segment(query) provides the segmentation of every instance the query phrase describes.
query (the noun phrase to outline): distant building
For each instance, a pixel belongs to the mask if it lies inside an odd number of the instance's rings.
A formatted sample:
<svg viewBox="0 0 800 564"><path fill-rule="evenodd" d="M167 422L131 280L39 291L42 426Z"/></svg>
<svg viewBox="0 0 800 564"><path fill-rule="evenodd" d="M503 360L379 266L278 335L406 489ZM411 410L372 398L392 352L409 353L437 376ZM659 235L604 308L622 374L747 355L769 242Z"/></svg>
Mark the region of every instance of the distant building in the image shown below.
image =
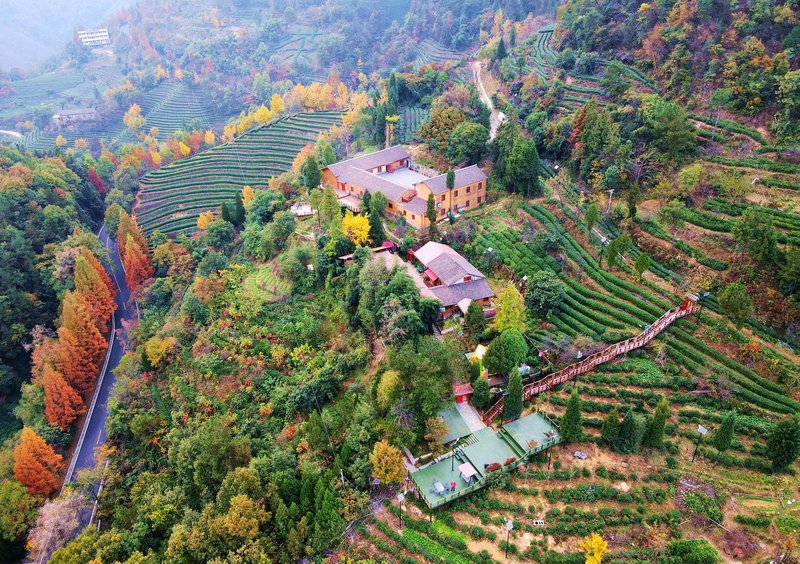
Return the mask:
<svg viewBox="0 0 800 564"><path fill-rule="evenodd" d="M428 196L433 194L437 211L437 221L445 219L450 212L458 212L477 207L486 201L486 175L477 165L455 170L455 181L452 189L447 189L446 174L431 177L421 173L419 168L412 164L410 154L400 145L332 164L322 170L322 182L335 188L341 203L354 211L360 211L360 204L365 192L373 193L382 192L388 200L386 212L397 217L402 217L411 225L419 229L424 228L428 221L426 215Z"/></svg>
<svg viewBox="0 0 800 564"><path fill-rule="evenodd" d="M91 47L96 47L108 45L110 44L110 38L108 28L100 28L102 29L90 30L82 30L77 32L78 38L84 46Z"/></svg>
<svg viewBox="0 0 800 564"><path fill-rule="evenodd" d="M77 109L63 110L53 115L51 119L52 124L57 127L69 127L77 124L97 121L99 119L99 115L96 109L92 108L85 108L81 109Z"/></svg>
<svg viewBox="0 0 800 564"><path fill-rule="evenodd" d="M99 118L99 114L95 108L83 108L81 109L73 109L60 111L52 116L51 121L54 126L59 127L68 127L78 124L97 121Z"/></svg>

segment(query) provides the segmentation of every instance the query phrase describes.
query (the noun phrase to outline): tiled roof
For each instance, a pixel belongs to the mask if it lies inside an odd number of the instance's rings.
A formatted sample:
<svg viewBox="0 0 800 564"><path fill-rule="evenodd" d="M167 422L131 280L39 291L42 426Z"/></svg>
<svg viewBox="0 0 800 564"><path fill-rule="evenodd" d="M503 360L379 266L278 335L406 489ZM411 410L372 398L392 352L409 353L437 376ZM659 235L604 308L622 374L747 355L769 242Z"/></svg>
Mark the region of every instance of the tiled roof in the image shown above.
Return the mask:
<svg viewBox="0 0 800 564"><path fill-rule="evenodd" d="M400 203L398 207L405 209L411 213L422 216L424 216L427 210L427 201L417 196L416 196L409 201L408 202Z"/></svg>
<svg viewBox="0 0 800 564"><path fill-rule="evenodd" d="M476 164L472 166L460 169L454 171L455 175L454 184L455 189L482 181L485 181L488 177ZM446 180L447 174L444 174L428 179L422 182L435 194L439 194L447 192Z"/></svg>
<svg viewBox="0 0 800 564"><path fill-rule="evenodd" d="M330 165L328 167L336 173L335 167L339 167L343 164L363 170L368 170L400 160L410 158L409 154L400 144L392 147L353 158Z"/></svg>
<svg viewBox="0 0 800 564"><path fill-rule="evenodd" d="M464 298L468 298L472 300L477 300L494 297L494 294L485 279L481 278L467 282L451 285L453 286L438 286L429 288L434 297L440 301L444 307L448 307L456 305Z"/></svg>
<svg viewBox="0 0 800 564"><path fill-rule="evenodd" d="M429 242L413 253L417 259L435 274L446 285L461 283L466 275L475 278L484 278L483 274L466 259L449 246L435 242Z"/></svg>

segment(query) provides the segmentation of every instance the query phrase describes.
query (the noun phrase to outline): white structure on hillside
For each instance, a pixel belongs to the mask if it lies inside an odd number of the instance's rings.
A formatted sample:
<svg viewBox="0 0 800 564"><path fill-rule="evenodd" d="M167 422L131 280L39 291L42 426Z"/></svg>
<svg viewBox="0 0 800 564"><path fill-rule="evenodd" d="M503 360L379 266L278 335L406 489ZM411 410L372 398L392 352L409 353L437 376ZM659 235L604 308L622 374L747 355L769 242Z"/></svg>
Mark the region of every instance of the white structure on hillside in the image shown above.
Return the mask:
<svg viewBox="0 0 800 564"><path fill-rule="evenodd" d="M104 46L110 44L110 38L108 28L100 28L102 29L90 30L84 30L78 31L78 37L84 46L93 47Z"/></svg>

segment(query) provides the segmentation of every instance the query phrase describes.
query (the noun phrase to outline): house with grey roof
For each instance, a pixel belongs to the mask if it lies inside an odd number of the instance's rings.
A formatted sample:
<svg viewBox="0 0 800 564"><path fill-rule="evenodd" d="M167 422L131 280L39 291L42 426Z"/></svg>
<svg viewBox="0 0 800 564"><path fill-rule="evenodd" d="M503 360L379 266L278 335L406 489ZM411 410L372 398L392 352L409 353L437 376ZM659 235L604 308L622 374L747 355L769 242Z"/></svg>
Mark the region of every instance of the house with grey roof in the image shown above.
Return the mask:
<svg viewBox="0 0 800 564"><path fill-rule="evenodd" d="M386 212L394 216L404 218L407 223L419 229L424 228L428 222L426 215L428 198L432 195L436 206L437 221L445 219L449 213L456 213L477 207L486 201L487 175L476 165L454 171L455 182L452 188L447 187L446 174L431 177L421 172L422 168L414 166L410 155L402 146L398 145L329 165L322 170L322 182L335 188L341 203L356 212L360 211L360 202L367 191L371 194L382 192L388 200Z"/></svg>
<svg viewBox="0 0 800 564"><path fill-rule="evenodd" d="M435 242L428 242L417 250L409 252L410 258L421 264L422 274L421 278L428 292L442 303L442 316L447 317L459 311L465 314L472 301L477 302L487 313L491 307L491 301L494 295L483 274L465 258L448 245Z"/></svg>

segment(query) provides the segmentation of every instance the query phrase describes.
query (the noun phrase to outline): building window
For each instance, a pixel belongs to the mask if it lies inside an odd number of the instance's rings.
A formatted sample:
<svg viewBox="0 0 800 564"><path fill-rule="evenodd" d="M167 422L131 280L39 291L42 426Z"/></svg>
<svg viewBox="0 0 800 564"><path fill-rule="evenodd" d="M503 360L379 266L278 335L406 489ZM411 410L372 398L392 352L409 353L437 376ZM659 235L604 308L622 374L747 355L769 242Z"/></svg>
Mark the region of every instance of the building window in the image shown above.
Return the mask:
<svg viewBox="0 0 800 564"><path fill-rule="evenodd" d="M466 189L466 193L469 194L471 190L471 188L469 185Z"/></svg>
<svg viewBox="0 0 800 564"><path fill-rule="evenodd" d="M440 216L444 216L445 214L445 209L443 208L439 210L439 214Z"/></svg>
<svg viewBox="0 0 800 564"><path fill-rule="evenodd" d="M454 193L454 197L458 197L458 190L455 190Z"/></svg>
<svg viewBox="0 0 800 564"><path fill-rule="evenodd" d="M470 201L468 200L466 200L465 204L465 208L468 208L470 204Z"/></svg>
<svg viewBox="0 0 800 564"><path fill-rule="evenodd" d="M482 198L479 196L477 199L477 204L480 205L482 201Z"/></svg>
<svg viewBox="0 0 800 564"><path fill-rule="evenodd" d="M416 219L414 214L412 214L411 217L412 220L415 220Z"/></svg>
<svg viewBox="0 0 800 564"><path fill-rule="evenodd" d="M406 214L406 210L403 210L403 216L404 216L408 215Z"/></svg>
<svg viewBox="0 0 800 564"><path fill-rule="evenodd" d="M394 209L394 205L393 202L390 201L388 204L388 208L390 209Z"/></svg>
<svg viewBox="0 0 800 564"><path fill-rule="evenodd" d="M444 202L446 197L444 194L442 196L441 194L440 202Z"/></svg>

